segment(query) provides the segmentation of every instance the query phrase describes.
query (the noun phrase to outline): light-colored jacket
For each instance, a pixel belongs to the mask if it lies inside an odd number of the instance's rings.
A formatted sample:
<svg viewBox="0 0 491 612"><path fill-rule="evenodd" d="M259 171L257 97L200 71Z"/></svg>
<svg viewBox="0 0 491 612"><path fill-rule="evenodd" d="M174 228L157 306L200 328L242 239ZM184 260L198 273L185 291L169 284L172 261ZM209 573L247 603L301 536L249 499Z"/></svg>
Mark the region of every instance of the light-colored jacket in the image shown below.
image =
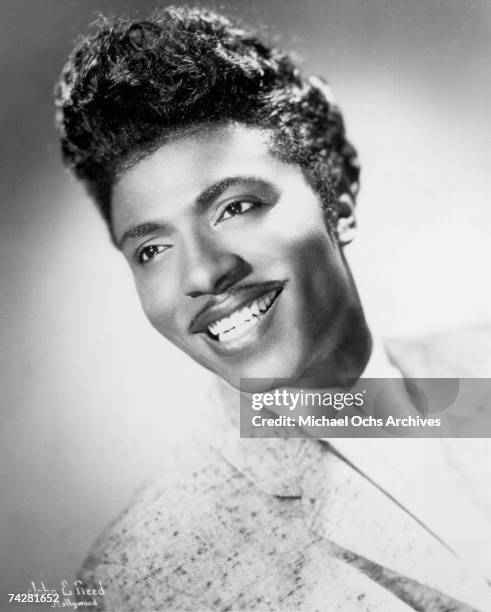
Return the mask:
<svg viewBox="0 0 491 612"><path fill-rule="evenodd" d="M117 611L224 610L289 610L338 612L377 611L392 612L418 610L435 612L491 610L491 584L481 572L483 564L461 556L438 534L438 521L427 523L389 489L373 479L367 466L353 464L334 444L314 439L242 439L225 421L213 429L215 437L197 439L170 457L161 474L100 537L79 574L88 587L102 583L106 594L98 609ZM486 376L491 332L479 329L468 335L431 338L424 343L395 341L387 346L392 359L406 376ZM447 469L458 494L480 519L487 516L490 482L482 465L491 459L487 440L440 440ZM442 526L452 517L457 533L469 518L442 504ZM436 440L404 440L407 449L424 449L420 444L434 444ZM384 469L397 473L389 458ZM470 472L474 463L478 477ZM360 445L370 441L355 440Z"/></svg>

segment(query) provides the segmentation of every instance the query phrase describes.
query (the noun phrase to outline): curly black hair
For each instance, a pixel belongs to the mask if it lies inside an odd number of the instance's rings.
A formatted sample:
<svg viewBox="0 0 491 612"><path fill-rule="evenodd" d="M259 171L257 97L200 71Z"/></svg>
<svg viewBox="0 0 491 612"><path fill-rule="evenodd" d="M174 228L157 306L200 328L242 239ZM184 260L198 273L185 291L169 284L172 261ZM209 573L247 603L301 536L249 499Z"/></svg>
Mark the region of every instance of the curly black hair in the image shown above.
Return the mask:
<svg viewBox="0 0 491 612"><path fill-rule="evenodd" d="M127 18L99 19L92 34L79 40L65 65L55 91L56 115L64 162L85 183L111 228L111 189L121 172L163 144L166 139L191 126L231 122L262 128L270 133L270 152L285 162L298 164L326 210L335 213L337 199L344 191L355 196L358 189L359 171L355 150L346 138L342 115L331 99L328 86L318 77L304 78L290 57L275 47L266 45L257 36L225 17L203 9L169 7L145 20L132 20Z"/></svg>

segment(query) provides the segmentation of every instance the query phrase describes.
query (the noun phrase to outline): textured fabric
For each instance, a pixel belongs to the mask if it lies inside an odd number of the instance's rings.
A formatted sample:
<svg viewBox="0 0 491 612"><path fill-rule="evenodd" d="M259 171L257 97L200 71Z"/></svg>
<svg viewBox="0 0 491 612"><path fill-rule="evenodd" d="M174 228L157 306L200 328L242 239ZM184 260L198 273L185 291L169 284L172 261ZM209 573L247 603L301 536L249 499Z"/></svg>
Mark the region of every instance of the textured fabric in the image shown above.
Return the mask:
<svg viewBox="0 0 491 612"><path fill-rule="evenodd" d="M79 574L89 588L101 581L107 594L99 604L112 611L169 610L240 610L399 611L418 610L434 612L491 610L491 588L477 565L469 563L398 498L397 480L383 456L380 464L386 469L372 470L378 482L364 472L363 444L374 441L358 440L361 450L359 466L346 459L341 450L328 442L310 439L239 439L237 430L218 409L210 414L209 436L204 436L175 451L152 484L139 493L132 504L100 537ZM489 484L459 471L459 455L450 453L447 467L464 483L458 491L468 495L471 505L486 511L486 500L475 495ZM399 357L407 351L413 366L421 349L426 360L432 349L398 346L397 364L407 375L411 368ZM446 376L456 375L449 367ZM485 469L478 478L487 477Z"/></svg>

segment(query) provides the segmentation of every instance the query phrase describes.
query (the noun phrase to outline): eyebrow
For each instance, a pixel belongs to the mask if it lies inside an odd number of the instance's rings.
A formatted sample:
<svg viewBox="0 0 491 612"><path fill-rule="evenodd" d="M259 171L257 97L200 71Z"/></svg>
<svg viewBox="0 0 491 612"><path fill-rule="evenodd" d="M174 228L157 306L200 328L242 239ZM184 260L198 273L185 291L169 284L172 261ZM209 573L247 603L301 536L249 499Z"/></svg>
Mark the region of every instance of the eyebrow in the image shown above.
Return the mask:
<svg viewBox="0 0 491 612"><path fill-rule="evenodd" d="M276 188L263 179L255 176L233 176L224 179L212 184L200 193L196 199L194 205L197 209L201 209L205 208L213 201L224 193L227 189L238 184L253 184L265 186L276 191ZM158 222L145 222L128 228L117 242L118 249L122 249L127 240L145 237L155 232L165 232L169 231L168 225Z"/></svg>
<svg viewBox="0 0 491 612"><path fill-rule="evenodd" d="M121 250L126 242L131 239L140 238L145 237L155 232L165 232L168 230L168 226L162 223L156 222L146 222L131 227L126 230L122 235L117 244L118 248Z"/></svg>

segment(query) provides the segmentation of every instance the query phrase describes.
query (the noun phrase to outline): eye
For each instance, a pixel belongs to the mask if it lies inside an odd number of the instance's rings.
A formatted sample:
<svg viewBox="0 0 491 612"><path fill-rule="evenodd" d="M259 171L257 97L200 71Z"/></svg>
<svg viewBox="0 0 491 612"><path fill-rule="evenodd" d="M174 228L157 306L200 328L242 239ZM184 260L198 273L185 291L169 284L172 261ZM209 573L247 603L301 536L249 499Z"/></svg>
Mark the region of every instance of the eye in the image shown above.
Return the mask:
<svg viewBox="0 0 491 612"><path fill-rule="evenodd" d="M259 205L257 202L249 201L241 201L237 200L227 205L223 212L220 216L217 222L221 222L231 218L237 216L241 215L247 212L251 209Z"/></svg>
<svg viewBox="0 0 491 612"><path fill-rule="evenodd" d="M148 245L144 247L137 252L137 259L139 263L144 264L155 258L158 255L169 247L164 245L151 244L153 245Z"/></svg>

